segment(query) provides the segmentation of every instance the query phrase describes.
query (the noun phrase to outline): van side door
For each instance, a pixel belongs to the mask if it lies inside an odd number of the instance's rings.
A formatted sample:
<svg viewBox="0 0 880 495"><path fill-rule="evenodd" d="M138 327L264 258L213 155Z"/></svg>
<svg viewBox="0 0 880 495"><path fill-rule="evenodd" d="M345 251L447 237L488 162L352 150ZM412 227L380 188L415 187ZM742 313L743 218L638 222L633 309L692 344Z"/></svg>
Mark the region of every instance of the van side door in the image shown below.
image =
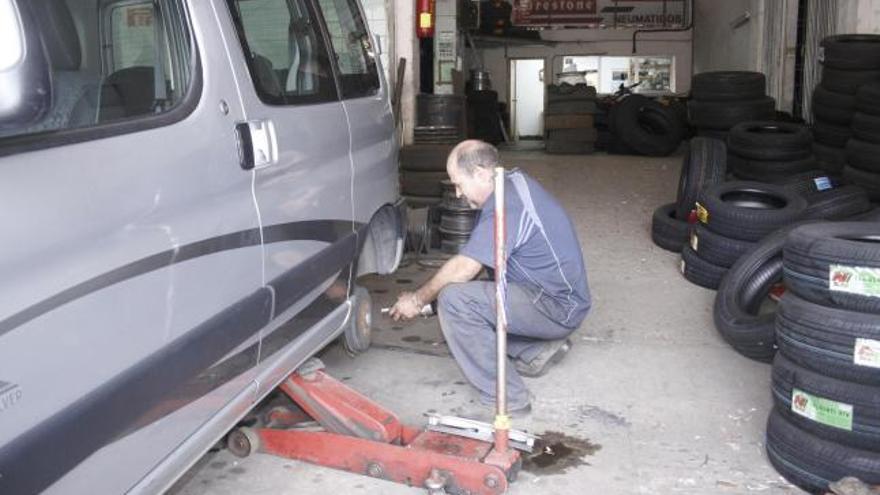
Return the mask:
<svg viewBox="0 0 880 495"><path fill-rule="evenodd" d="M260 392L268 391L294 367L325 345L343 321L313 329L315 323L347 306L352 263L357 249L357 238L353 226L352 177L349 133L344 109L340 101L328 52L312 5L306 0L214 0L229 12L228 21L238 36L239 49L229 51L248 120L269 134L262 142L271 142L266 160L257 165L254 188L262 222L264 250L264 277L274 296L273 324L263 333L260 356L260 372L268 371L269 375L260 377Z"/></svg>

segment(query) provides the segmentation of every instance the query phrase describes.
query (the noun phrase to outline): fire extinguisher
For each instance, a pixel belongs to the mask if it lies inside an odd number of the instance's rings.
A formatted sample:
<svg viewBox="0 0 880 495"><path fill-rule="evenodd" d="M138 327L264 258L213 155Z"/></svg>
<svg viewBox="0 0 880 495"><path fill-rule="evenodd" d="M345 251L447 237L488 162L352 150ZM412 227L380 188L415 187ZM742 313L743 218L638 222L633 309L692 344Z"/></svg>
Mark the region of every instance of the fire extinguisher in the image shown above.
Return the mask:
<svg viewBox="0 0 880 495"><path fill-rule="evenodd" d="M416 0L416 33L418 38L426 38L433 37L434 33L435 0Z"/></svg>

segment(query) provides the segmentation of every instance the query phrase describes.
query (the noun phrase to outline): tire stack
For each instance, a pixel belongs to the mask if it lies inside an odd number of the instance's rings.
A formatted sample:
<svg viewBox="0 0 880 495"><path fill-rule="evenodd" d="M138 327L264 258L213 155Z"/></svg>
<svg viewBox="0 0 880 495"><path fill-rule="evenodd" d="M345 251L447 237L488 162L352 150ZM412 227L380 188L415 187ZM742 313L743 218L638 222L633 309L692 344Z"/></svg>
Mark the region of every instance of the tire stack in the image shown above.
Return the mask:
<svg viewBox="0 0 880 495"><path fill-rule="evenodd" d="M814 153L827 172L840 173L846 161L845 146L852 134L850 126L856 109L856 94L860 86L870 82L880 80L880 35L845 34L827 37L821 42L822 54L822 74L820 85L815 88L813 95L813 115Z"/></svg>
<svg viewBox="0 0 880 495"><path fill-rule="evenodd" d="M766 446L769 459L776 469L791 482L810 492L823 493L829 490L829 483L851 475L868 484L880 484L880 246L874 240L880 237L880 224L865 222L819 223L796 228L785 242L783 266L787 292L781 300L776 319L776 338L779 349L773 366L772 387L775 408L768 421Z"/></svg>
<svg viewBox="0 0 880 495"><path fill-rule="evenodd" d="M504 141L504 135L501 126L501 117L497 91L489 89L471 90L467 96L467 125L469 137L490 143L494 145Z"/></svg>
<svg viewBox="0 0 880 495"><path fill-rule="evenodd" d="M742 71L720 71L718 72L707 72L694 75L692 81L692 99L688 103L688 114L691 125L696 128L698 135L713 137L725 140L730 129L741 122L771 120L775 117L775 99L766 95L766 79L763 73Z"/></svg>
<svg viewBox="0 0 880 495"><path fill-rule="evenodd" d="M742 122L731 128L728 138L728 167L735 177L744 180L768 182L777 182L794 175L814 170L817 166L812 151L812 134L806 126L794 123L767 121Z"/></svg>
<svg viewBox="0 0 880 495"><path fill-rule="evenodd" d="M547 153L556 154L586 154L593 153L597 139L597 132L594 126L594 116L597 112L596 89L583 83L571 85L565 82L558 85L548 85L547 90L547 102L544 112L545 146Z"/></svg>
<svg viewBox="0 0 880 495"><path fill-rule="evenodd" d="M673 105L659 102L641 95L629 95L612 108L609 117L609 124L615 141L624 143L635 153L648 156L666 156L677 150L685 134L686 123L682 119L679 113Z"/></svg>
<svg viewBox="0 0 880 495"><path fill-rule="evenodd" d="M466 134L465 129L466 122L465 105L465 97L456 95L419 94L416 98L416 124L414 128L414 144L455 144L463 140Z"/></svg>
<svg viewBox="0 0 880 495"><path fill-rule="evenodd" d="M845 179L866 189L872 200L880 203L880 83L875 82L863 85L859 88L856 97L856 111L853 116L851 125L852 137L847 141L845 150L846 162L843 173Z"/></svg>
<svg viewBox="0 0 880 495"><path fill-rule="evenodd" d="M443 192L443 199L441 204L440 223L439 229L441 250L445 253L452 254L457 254L463 245L466 244L474 227L479 210L472 209L464 199L456 197L455 186L448 180L444 180L442 184Z"/></svg>
<svg viewBox="0 0 880 495"><path fill-rule="evenodd" d="M698 223L692 228L690 242L682 251L681 273L691 282L709 289L717 289L728 270L743 255L754 247L757 242L782 227L800 219L807 207L807 202L802 196L778 186L757 182L733 181L719 184L703 190L699 197L696 207Z"/></svg>
<svg viewBox="0 0 880 495"><path fill-rule="evenodd" d="M410 206L419 207L435 205L441 202L443 194L442 181L449 179L446 170L446 160L453 146L442 144L416 144L402 147L399 154L401 191Z"/></svg>
<svg viewBox="0 0 880 495"><path fill-rule="evenodd" d="M705 188L723 181L726 173L726 163L727 157L724 143L717 139L698 137L690 141L682 163L676 201L659 207L653 212L651 234L652 240L657 246L669 251L680 253L689 240L689 226L696 201L700 192Z"/></svg>

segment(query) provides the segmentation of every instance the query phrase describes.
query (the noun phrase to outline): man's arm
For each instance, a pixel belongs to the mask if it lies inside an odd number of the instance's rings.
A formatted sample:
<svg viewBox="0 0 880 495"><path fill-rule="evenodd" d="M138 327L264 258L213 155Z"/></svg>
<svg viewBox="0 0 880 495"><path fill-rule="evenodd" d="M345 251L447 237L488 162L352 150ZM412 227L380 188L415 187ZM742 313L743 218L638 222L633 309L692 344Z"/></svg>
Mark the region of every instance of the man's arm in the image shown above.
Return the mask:
<svg viewBox="0 0 880 495"><path fill-rule="evenodd" d="M482 265L477 261L469 257L461 255L456 255L447 261L429 281L414 292L405 292L400 295L396 303L391 309L390 314L395 320L403 318L407 319L417 316L424 305L434 300L445 286L451 283L458 283L470 281L481 271Z"/></svg>

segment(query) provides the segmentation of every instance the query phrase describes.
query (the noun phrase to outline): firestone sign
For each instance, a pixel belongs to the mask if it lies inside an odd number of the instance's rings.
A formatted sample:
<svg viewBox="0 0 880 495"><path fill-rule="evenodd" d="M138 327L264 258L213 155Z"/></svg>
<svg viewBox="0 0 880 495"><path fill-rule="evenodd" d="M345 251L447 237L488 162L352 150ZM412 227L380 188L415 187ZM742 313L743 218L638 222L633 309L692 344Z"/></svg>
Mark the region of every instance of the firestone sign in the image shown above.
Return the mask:
<svg viewBox="0 0 880 495"><path fill-rule="evenodd" d="M623 26L666 27L677 27L686 25L685 1L681 0L513 0L512 24L522 26L598 26L619 27Z"/></svg>

